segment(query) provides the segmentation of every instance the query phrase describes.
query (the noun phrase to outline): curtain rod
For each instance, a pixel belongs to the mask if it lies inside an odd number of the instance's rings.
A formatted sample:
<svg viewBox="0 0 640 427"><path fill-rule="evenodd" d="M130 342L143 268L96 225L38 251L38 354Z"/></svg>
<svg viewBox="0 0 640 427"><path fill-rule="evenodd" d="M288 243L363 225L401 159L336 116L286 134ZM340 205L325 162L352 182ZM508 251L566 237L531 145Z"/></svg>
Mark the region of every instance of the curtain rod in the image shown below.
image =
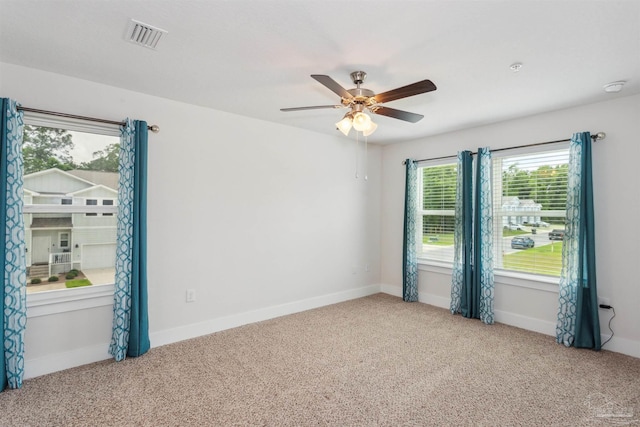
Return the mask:
<svg viewBox="0 0 640 427"><path fill-rule="evenodd" d="M558 140L541 142L508 147L491 150L492 153L497 152L514 149L528 147L545 145L550 144L564 142L568 142L572 139L561 139L563 140ZM416 160L414 162L421 162L426 161L447 159L452 158L456 158L458 155L451 155L447 156L436 157ZM602 140L606 138L606 134L603 132L598 132L597 134L591 135L591 138L597 141ZM471 155L476 155L478 152L472 152ZM404 165L406 164L406 160L401 163Z"/></svg>
<svg viewBox="0 0 640 427"><path fill-rule="evenodd" d="M61 117L68 118L90 121L101 123L112 124L121 126L125 126L125 122L96 118L70 114L50 111L37 109L26 107L18 106L17 109L26 112L38 113ZM151 131L155 133L159 133L159 126L155 125L150 125L146 127Z"/></svg>

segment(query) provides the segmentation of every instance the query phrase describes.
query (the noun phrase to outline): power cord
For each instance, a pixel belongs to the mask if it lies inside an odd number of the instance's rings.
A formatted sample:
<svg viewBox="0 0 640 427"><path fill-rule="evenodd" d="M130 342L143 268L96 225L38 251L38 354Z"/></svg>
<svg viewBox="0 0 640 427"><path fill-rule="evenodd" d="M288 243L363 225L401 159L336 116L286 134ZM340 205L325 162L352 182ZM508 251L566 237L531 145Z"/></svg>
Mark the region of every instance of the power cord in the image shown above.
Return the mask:
<svg viewBox="0 0 640 427"><path fill-rule="evenodd" d="M614 335L614 333L611 327L611 323L613 319L616 315L615 310L612 306L604 304L600 304L598 308L607 309L611 309L613 312L613 316L609 319L608 326L609 329L611 333L611 336L605 341L601 344L601 348L602 347L612 339Z"/></svg>

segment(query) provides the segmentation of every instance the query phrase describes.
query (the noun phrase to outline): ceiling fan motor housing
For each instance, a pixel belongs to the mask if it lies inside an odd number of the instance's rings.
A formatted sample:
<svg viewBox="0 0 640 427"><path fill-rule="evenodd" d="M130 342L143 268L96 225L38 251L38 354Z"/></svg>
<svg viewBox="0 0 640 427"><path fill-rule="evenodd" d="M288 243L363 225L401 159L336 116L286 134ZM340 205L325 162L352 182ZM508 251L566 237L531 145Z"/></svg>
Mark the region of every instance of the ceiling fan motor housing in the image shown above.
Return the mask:
<svg viewBox="0 0 640 427"><path fill-rule="evenodd" d="M363 83L366 79L367 73L363 71L355 71L350 74L350 76L354 84L358 85Z"/></svg>

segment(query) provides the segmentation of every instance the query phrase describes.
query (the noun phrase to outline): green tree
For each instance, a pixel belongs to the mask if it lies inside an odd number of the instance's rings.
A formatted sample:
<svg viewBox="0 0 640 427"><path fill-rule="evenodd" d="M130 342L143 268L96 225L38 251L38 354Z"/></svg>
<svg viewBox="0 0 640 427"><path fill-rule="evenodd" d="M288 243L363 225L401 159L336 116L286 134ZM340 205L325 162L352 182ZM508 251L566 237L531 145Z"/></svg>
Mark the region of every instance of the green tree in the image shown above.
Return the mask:
<svg viewBox="0 0 640 427"><path fill-rule="evenodd" d="M85 162L80 165L79 169L99 171L110 172L118 172L120 147L118 143L114 143L107 146L102 150L97 151L93 153L94 159L88 162Z"/></svg>
<svg viewBox="0 0 640 427"><path fill-rule="evenodd" d="M456 165L445 165L441 166L429 167L423 169L423 197L422 204L424 210L455 210L455 205L457 170ZM426 234L439 234L449 230L453 230L454 222L454 216L436 215L425 215L423 218L423 232Z"/></svg>
<svg viewBox="0 0 640 427"><path fill-rule="evenodd" d="M71 170L76 168L70 153L74 146L72 139L72 135L66 130L36 126L25 125L23 136L23 153L25 174L28 174L52 168L58 168L62 170Z"/></svg>
<svg viewBox="0 0 640 427"><path fill-rule="evenodd" d="M503 171L503 196L516 196L520 199L530 199L541 204L543 210L566 210L566 195L567 187L568 165L564 164L555 166L543 165L534 170L527 170L519 169L518 164L511 164L507 170Z"/></svg>

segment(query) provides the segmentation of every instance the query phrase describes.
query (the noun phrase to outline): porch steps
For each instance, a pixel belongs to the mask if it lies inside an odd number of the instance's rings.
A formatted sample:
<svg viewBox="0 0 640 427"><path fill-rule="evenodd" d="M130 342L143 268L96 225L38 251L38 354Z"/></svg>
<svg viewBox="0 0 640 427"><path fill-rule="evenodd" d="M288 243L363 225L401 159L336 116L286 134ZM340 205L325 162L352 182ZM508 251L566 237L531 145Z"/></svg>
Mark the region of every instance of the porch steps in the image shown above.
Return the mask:
<svg viewBox="0 0 640 427"><path fill-rule="evenodd" d="M48 278L49 270L49 265L47 264L41 264L39 265L33 265L30 267L29 276L31 278Z"/></svg>

